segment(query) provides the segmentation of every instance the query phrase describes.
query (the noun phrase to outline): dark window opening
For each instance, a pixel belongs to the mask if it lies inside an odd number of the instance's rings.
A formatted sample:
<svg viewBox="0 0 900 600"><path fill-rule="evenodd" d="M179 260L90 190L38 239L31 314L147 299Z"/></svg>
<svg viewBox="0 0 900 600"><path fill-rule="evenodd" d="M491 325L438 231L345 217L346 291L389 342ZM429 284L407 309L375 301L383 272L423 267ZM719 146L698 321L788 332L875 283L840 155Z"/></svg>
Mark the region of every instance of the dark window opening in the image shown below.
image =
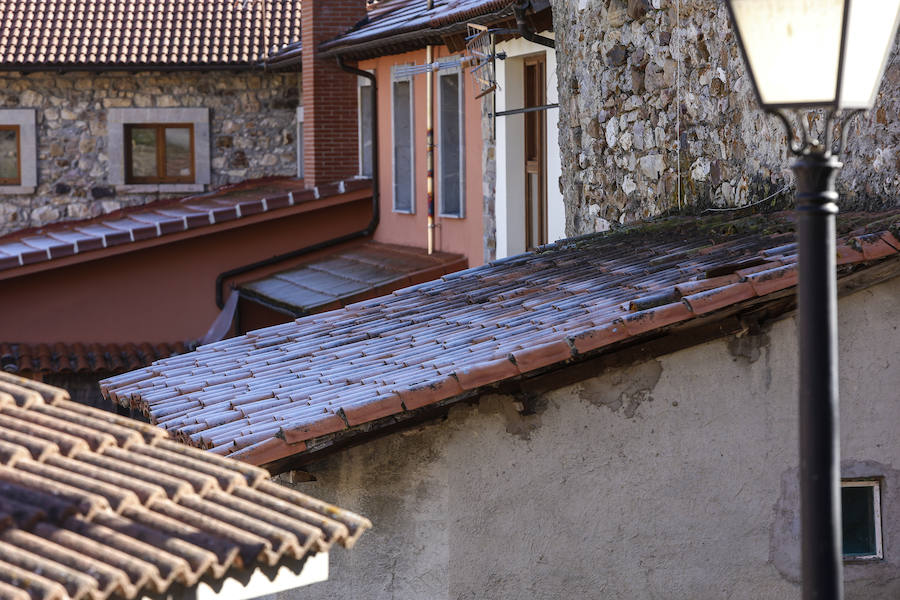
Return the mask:
<svg viewBox="0 0 900 600"><path fill-rule="evenodd" d="M878 481L868 481L843 481L841 486L843 554L846 559L882 558L880 512L880 486Z"/></svg>
<svg viewBox="0 0 900 600"><path fill-rule="evenodd" d="M195 182L194 151L194 133L192 124L134 124L125 126L126 174L126 182L135 184L152 183L191 183Z"/></svg>

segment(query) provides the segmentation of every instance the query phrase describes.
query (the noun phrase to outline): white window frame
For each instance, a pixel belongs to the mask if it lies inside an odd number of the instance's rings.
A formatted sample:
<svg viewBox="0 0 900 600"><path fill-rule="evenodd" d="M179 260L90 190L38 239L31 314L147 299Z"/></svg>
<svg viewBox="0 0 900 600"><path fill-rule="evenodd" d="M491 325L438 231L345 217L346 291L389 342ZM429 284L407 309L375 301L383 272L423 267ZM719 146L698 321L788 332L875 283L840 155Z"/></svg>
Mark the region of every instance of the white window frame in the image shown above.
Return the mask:
<svg viewBox="0 0 900 600"><path fill-rule="evenodd" d="M873 488L872 496L873 498L873 516L875 532L875 554L865 555L842 555L843 560L846 562L879 560L883 559L882 522L881 506L880 479L868 479L841 480L841 487L869 487Z"/></svg>
<svg viewBox="0 0 900 600"><path fill-rule="evenodd" d="M174 193L203 191L211 181L209 108L110 108L107 114L107 132L109 164L109 181L118 191L126 193L140 193L169 192ZM191 183L127 184L125 174L125 125L147 123L192 123L194 131L194 139L195 181Z"/></svg>
<svg viewBox="0 0 900 600"><path fill-rule="evenodd" d="M364 133L362 113L362 95L364 89L370 93L373 86L372 81L365 77L359 76L358 79L357 100L358 144L358 173L360 177L373 178L375 173L364 174L363 165L363 137ZM378 150L374 147L375 141L373 138L372 142L373 146L372 150L373 156L371 162L371 167L374 171L374 153ZM373 111L372 120L377 119L377 114L375 114L376 99L373 97L372 107ZM369 128L368 135L372 134L371 128ZM375 71L369 70L367 72L372 73Z"/></svg>
<svg viewBox="0 0 900 600"><path fill-rule="evenodd" d="M439 215L444 218L464 219L466 215L465 207L466 201L466 187L465 164L466 160L465 135L465 78L461 69L457 67L437 72L438 105L436 112L438 116L437 138L438 158L436 172L438 183L437 189L438 193ZM459 184L460 202L458 214L445 212L443 204L444 192L443 178L441 173L442 165L443 143L440 137L441 127L440 119L442 114L443 95L440 78L449 75L456 75L459 81L458 100L459 111L458 115L459 125L459 167L460 179Z"/></svg>
<svg viewBox="0 0 900 600"><path fill-rule="evenodd" d="M37 186L37 154L36 131L36 110L32 108L21 108L19 109L0 109L0 124L5 125L18 126L19 144L19 171L20 179L18 185L0 185L0 194L12 195L17 194L33 194Z"/></svg>
<svg viewBox="0 0 900 600"><path fill-rule="evenodd" d="M397 209L396 186L396 179L397 171L393 152L392 156L392 175L391 179L392 211L401 214L416 214L416 184L415 157L416 153L415 138L415 101L414 78L410 76L395 78L392 73L390 94L391 100L391 129L392 141L396 147L396 132L394 120L395 106L394 84L403 81L408 81L409 85L410 107L410 165L411 205L409 210Z"/></svg>

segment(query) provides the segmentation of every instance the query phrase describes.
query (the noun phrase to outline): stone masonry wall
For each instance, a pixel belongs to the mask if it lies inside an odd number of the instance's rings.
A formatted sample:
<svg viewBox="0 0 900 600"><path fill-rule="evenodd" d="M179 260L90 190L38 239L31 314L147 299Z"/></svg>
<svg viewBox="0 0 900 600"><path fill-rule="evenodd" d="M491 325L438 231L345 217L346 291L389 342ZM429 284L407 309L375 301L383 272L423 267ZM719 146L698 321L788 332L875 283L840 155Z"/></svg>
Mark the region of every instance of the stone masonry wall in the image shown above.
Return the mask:
<svg viewBox="0 0 900 600"><path fill-rule="evenodd" d="M226 72L63 73L41 72L28 74L0 72L0 108L36 108L37 126L38 186L32 195L0 195L0 234L61 220L83 219L168 196L185 194L131 194L118 191L108 181L110 157L107 153L107 109L117 107L206 107L210 109L210 130L212 183L208 188L258 177L279 175L296 176L295 119L299 96L298 74L294 73Z"/></svg>
<svg viewBox="0 0 900 600"><path fill-rule="evenodd" d="M722 0L552 0L557 44L560 109L559 131L563 170L560 183L566 204L568 236L607 228L614 223L631 222L674 210L697 211L712 207L735 207L761 200L789 199L791 177L782 124L759 110ZM838 179L843 206L896 204L900 188L900 120L900 62L895 47L875 109L851 125L844 167ZM822 130L823 117L812 117L813 130Z"/></svg>
<svg viewBox="0 0 900 600"><path fill-rule="evenodd" d="M483 235L484 261L489 262L496 259L496 141L492 97L489 95L482 98L481 104L482 156L483 219Z"/></svg>

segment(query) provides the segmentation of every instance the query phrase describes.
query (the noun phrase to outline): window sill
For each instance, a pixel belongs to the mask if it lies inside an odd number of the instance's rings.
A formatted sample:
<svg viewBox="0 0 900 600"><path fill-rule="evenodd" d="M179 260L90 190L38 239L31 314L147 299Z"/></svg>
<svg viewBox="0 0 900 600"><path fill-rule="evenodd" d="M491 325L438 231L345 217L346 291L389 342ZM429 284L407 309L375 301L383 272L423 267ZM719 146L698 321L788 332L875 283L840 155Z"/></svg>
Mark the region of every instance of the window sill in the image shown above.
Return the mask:
<svg viewBox="0 0 900 600"><path fill-rule="evenodd" d="M205 191L205 184L184 183L179 184L133 184L115 185L117 193L127 194L131 193L135 194L140 193L173 193L196 192L201 192Z"/></svg>
<svg viewBox="0 0 900 600"><path fill-rule="evenodd" d="M35 191L35 187L32 186L0 185L0 194L9 195L22 195L33 194Z"/></svg>
<svg viewBox="0 0 900 600"><path fill-rule="evenodd" d="M461 220L465 219L465 215L453 214L449 214L439 213L438 217L442 218L446 218L450 219Z"/></svg>

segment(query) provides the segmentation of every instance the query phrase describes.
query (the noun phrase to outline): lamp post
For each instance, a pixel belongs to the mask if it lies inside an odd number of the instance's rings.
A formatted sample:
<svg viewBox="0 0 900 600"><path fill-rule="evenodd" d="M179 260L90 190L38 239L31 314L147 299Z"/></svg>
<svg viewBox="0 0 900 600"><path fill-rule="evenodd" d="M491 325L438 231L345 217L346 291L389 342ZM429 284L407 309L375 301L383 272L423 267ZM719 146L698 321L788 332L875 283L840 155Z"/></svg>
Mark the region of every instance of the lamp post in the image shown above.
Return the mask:
<svg viewBox="0 0 900 600"><path fill-rule="evenodd" d="M799 250L799 282L798 287L800 371L799 392L802 579L804 600L839 600L842 596L841 539L835 223L838 195L833 184L841 164L836 157L843 149L847 120L873 104L896 33L900 7L900 0L727 0L727 4L743 56L748 67L760 106L783 121L791 152L799 157L791 167L795 175ZM812 140L807 119L800 118L799 137L795 134L785 110L824 109L827 113L824 141ZM832 132L836 119L841 119L841 134L835 147Z"/></svg>

